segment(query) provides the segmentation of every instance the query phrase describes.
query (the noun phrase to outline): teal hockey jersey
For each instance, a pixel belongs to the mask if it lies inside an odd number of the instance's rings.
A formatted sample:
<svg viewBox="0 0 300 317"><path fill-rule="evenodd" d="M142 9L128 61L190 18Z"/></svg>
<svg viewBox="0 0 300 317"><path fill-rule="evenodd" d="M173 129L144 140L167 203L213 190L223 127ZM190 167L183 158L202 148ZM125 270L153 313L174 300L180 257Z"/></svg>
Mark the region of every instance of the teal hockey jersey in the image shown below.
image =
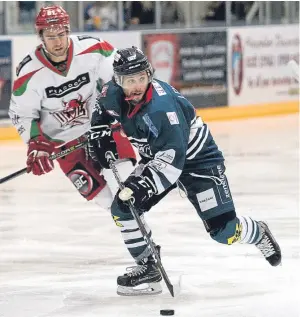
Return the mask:
<svg viewBox="0 0 300 317"><path fill-rule="evenodd" d="M176 182L183 173L196 173L224 162L223 154L218 148L206 124L202 121L201 117L197 117L195 109L191 103L174 88L165 82L155 79L151 83L142 103L134 106L127 101L122 88L113 81L108 82L103 86L92 116L92 126L96 125L105 116L109 115L114 123L119 122L131 142L137 149L145 164L144 171L150 172L157 188L157 194L161 193Z"/></svg>

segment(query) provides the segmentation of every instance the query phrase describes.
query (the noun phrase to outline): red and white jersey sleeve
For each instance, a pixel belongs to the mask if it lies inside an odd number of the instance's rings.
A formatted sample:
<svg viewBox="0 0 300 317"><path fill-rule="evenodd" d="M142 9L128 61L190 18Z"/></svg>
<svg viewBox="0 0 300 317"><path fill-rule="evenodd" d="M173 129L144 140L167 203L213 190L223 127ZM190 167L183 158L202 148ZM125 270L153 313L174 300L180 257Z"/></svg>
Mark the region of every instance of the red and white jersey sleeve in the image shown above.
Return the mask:
<svg viewBox="0 0 300 317"><path fill-rule="evenodd" d="M65 143L77 138L87 132L90 127L90 119L97 95L96 82L100 77L105 83L113 77L113 62L114 48L108 43L103 40L84 35L82 36L71 36L66 70L63 74L53 66L44 55L42 46L37 47L22 60L17 69L17 78L14 82L9 114L22 139L27 143L32 138L41 134L51 140Z"/></svg>

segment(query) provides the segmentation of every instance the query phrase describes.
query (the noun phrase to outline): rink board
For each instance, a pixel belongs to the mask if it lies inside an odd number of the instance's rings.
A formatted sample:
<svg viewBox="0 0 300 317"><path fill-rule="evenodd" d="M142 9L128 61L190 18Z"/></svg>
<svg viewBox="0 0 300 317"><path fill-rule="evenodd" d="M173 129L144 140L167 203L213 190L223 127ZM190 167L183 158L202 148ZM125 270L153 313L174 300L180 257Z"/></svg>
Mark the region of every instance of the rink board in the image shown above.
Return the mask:
<svg viewBox="0 0 300 317"><path fill-rule="evenodd" d="M299 47L298 43L299 33L298 25L283 25L277 26L250 27L198 29L191 33L187 30L182 30L174 34L173 30L165 30L162 34L161 30L120 32L107 32L95 33L91 35L102 37L117 47L127 47L129 43L136 46L141 47L146 38L151 38L147 53L155 52L155 58L152 62L159 77L169 82L171 73L175 76L175 70L182 66L186 70L178 61L185 58L200 59L200 55L208 60L217 57L210 54L203 55L194 52L195 47L190 44L195 43L206 52L205 48L216 46L212 39L216 37L208 34L223 34L225 40L224 44L226 55L226 62L220 66L223 72L226 72L223 68L227 69L227 74L226 83L222 82L221 86L228 87L226 98L219 104L208 94L186 96L197 107L197 112L206 122L213 121L228 120L275 115L297 113L299 109L299 87L296 81L291 79L292 73L286 65L289 59L293 59L299 62ZM11 68L14 70L29 48L39 44L38 38L33 35L20 35L16 36L0 36L0 41L12 40ZM0 123L0 140L20 140L19 136L8 120L5 124ZM180 47L183 48L182 53L193 52L196 54L177 56ZM196 85L207 83L207 78L202 82L191 82ZM214 81L210 84L215 88L218 82ZM171 55L175 61L168 64ZM197 72L204 72L201 62L201 66ZM205 32L205 38L204 44L199 40L203 38ZM7 105L8 101L3 102L3 97L1 102ZM182 40L177 43L174 38ZM15 77L15 71L11 74ZM222 33L226 31L226 36Z"/></svg>
<svg viewBox="0 0 300 317"><path fill-rule="evenodd" d="M252 105L240 107L221 107L205 109L197 109L197 114L203 118L203 120L207 122L212 121L219 121L239 119L245 118L260 117L274 115L286 114L297 113L299 110L299 102L295 101L289 101L287 102L274 103L268 104ZM13 127L7 126L5 127L0 127L0 140L19 140L20 138L15 128Z"/></svg>

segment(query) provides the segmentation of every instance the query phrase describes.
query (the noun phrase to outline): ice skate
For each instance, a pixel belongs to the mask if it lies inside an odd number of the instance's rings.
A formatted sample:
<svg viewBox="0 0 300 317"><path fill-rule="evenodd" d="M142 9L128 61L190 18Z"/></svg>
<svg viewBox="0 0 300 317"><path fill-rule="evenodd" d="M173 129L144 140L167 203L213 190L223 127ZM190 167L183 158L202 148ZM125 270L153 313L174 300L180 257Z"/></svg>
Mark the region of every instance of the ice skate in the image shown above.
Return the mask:
<svg viewBox="0 0 300 317"><path fill-rule="evenodd" d="M118 277L117 282L118 286L117 290L117 294L123 296L151 295L156 295L162 293L162 288L160 284L162 277L153 257L149 256L150 257L144 259L139 262L137 266L127 268L131 270L123 275ZM156 248L158 249L161 247L157 246Z"/></svg>
<svg viewBox="0 0 300 317"><path fill-rule="evenodd" d="M281 262L281 251L279 246L268 227L267 224L261 221L258 221L258 224L261 231L262 236L260 240L255 244L256 246L262 253L266 259L272 266L276 266L280 264Z"/></svg>

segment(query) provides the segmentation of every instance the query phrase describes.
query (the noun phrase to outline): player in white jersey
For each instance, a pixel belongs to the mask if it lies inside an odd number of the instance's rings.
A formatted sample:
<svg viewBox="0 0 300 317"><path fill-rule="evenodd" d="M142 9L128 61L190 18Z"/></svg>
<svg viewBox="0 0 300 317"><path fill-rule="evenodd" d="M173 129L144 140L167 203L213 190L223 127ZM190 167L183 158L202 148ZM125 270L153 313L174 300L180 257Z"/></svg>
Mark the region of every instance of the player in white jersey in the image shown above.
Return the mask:
<svg viewBox="0 0 300 317"><path fill-rule="evenodd" d="M108 42L89 36L70 36L70 22L68 13L61 6L51 6L42 8L36 18L35 28L42 43L24 58L16 69L17 78L14 82L9 113L13 123L24 142L28 144L27 161L27 173L31 172L36 175L40 175L50 172L54 167L53 161L48 158L52 153L56 153L84 141L89 130L92 111L97 95L97 80L100 78L105 82L111 79L113 72L112 66L114 49ZM96 197L95 201L102 207L110 207L113 197L101 172L101 167L94 162L86 153L85 149L78 150L58 160L61 169L72 182L82 196L88 200ZM127 138L117 129L113 133L114 141L110 133L100 140L102 148L110 146L116 158L131 158L135 161L135 154ZM108 126L103 126L104 131ZM128 165L122 167L128 169Z"/></svg>

